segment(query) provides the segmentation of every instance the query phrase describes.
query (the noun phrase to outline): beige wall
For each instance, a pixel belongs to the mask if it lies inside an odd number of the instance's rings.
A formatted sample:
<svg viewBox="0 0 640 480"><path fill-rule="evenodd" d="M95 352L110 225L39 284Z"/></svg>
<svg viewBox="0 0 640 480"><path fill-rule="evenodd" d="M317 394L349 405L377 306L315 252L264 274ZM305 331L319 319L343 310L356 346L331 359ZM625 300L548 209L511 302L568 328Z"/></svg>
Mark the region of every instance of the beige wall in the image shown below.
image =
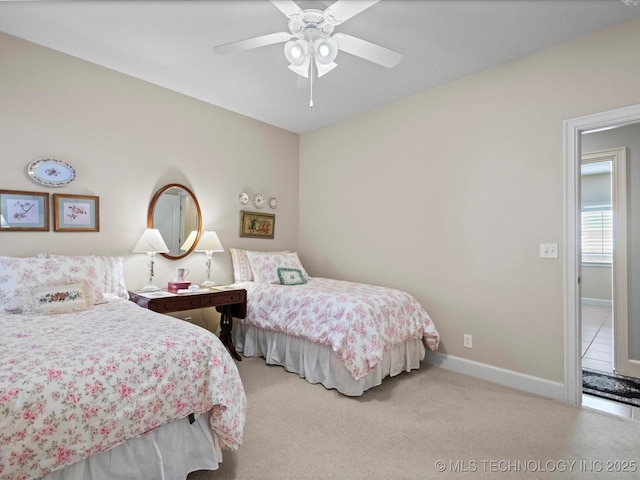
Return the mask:
<svg viewBox="0 0 640 480"><path fill-rule="evenodd" d="M432 316L442 335L442 353L555 382L563 382L563 120L640 102L640 55L640 22L636 21L565 44L414 96L372 112L301 137L300 186L300 249L311 275L332 276L398 287L413 293ZM539 259L539 243L559 243L559 260ZM473 350L463 348L463 334L473 334Z"/></svg>
<svg viewBox="0 0 640 480"><path fill-rule="evenodd" d="M298 229L298 168L299 136L144 82L0 33L0 189L95 195L100 197L100 233L0 232L0 255L28 255L39 252L124 255L127 285L135 289L147 283L147 255L130 253L146 225L149 201L158 188L169 183L182 183L191 189L199 199L205 229L216 230L227 252L214 255L213 278L221 284L233 281L228 247L267 249L296 249ZM275 240L239 238L239 211L238 194L243 191L277 197L280 202L276 214ZM34 184L25 172L27 164L41 157L54 157L71 163L77 170L77 180L65 187L53 189ZM156 284L164 284L173 279L176 266L190 267L192 281L202 281L205 275L205 254L193 254L183 260L173 261L160 257L156 262Z"/></svg>
<svg viewBox="0 0 640 480"><path fill-rule="evenodd" d="M612 268L611 264L600 264L584 263L581 265L580 284L583 303L596 303L611 304L612 296ZM581 188L581 206L606 203L611 204L611 173L606 174L584 175L580 176ZM583 153L587 153L592 150L586 150L585 141L588 135L583 136Z"/></svg>
<svg viewBox="0 0 640 480"><path fill-rule="evenodd" d="M0 33L0 161L2 166L0 188L99 195L101 203L101 233L0 233L0 255L26 255L41 251L126 255L127 281L133 289L145 283L146 257L129 253L145 226L148 202L159 186L177 181L190 187L200 199L206 229L216 229L224 245L260 249L298 248L309 273L404 288L419 298L440 329L444 354L558 382L563 382L563 179L562 120L640 102L640 55L640 22L633 22L439 87L353 119L300 137L261 123ZM262 193L279 197L275 241L239 239L237 193ZM44 189L27 179L25 165L42 156L53 156L73 163L79 173L76 182L61 189ZM216 281L232 281L228 252L214 257ZM542 241L560 244L560 260L539 259L538 254ZM169 280L178 263L160 258L157 264L157 279ZM194 254L179 263L204 274L204 259ZM462 348L463 333L473 334L473 350Z"/></svg>
<svg viewBox="0 0 640 480"><path fill-rule="evenodd" d="M585 304L592 304L611 305L612 299L612 269L610 264L604 264L600 265L592 264L583 264L581 268L581 296Z"/></svg>

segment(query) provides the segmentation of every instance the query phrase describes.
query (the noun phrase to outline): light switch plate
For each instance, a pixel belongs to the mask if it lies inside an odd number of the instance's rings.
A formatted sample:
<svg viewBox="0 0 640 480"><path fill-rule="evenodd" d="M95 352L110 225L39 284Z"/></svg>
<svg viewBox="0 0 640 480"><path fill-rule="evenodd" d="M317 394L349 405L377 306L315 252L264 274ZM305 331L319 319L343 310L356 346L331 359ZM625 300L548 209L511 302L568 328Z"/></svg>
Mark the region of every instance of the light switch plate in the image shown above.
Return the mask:
<svg viewBox="0 0 640 480"><path fill-rule="evenodd" d="M558 243L540 243L540 258L558 258Z"/></svg>

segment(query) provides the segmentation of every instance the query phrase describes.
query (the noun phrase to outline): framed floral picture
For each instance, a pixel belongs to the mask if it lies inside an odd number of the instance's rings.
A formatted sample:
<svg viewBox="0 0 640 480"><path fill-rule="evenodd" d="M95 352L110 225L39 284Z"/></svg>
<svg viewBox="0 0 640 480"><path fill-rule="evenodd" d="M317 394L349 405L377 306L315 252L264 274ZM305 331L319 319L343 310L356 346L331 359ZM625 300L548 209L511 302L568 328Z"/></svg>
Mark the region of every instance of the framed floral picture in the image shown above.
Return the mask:
<svg viewBox="0 0 640 480"><path fill-rule="evenodd" d="M0 190L0 231L49 231L49 193L7 190Z"/></svg>
<svg viewBox="0 0 640 480"><path fill-rule="evenodd" d="M63 232L99 232L99 197L95 196L60 194L53 194L54 227L54 231Z"/></svg>
<svg viewBox="0 0 640 480"><path fill-rule="evenodd" d="M240 237L247 237L273 239L275 230L275 214L270 214L245 211L241 211L240 228Z"/></svg>

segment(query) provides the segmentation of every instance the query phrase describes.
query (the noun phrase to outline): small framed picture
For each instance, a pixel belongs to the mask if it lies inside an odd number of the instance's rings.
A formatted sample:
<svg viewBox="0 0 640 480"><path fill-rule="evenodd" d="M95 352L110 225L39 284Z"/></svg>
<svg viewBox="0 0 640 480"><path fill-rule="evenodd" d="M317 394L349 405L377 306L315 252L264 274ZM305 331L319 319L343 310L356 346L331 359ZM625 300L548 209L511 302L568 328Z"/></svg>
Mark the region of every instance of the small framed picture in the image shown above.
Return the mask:
<svg viewBox="0 0 640 480"><path fill-rule="evenodd" d="M54 231L63 232L99 232L99 197L95 196L60 194L53 194L54 226Z"/></svg>
<svg viewBox="0 0 640 480"><path fill-rule="evenodd" d="M241 211L240 228L240 237L247 237L273 239L275 230L275 214L260 213L247 211Z"/></svg>
<svg viewBox="0 0 640 480"><path fill-rule="evenodd" d="M0 190L0 231L49 231L49 193L6 190Z"/></svg>

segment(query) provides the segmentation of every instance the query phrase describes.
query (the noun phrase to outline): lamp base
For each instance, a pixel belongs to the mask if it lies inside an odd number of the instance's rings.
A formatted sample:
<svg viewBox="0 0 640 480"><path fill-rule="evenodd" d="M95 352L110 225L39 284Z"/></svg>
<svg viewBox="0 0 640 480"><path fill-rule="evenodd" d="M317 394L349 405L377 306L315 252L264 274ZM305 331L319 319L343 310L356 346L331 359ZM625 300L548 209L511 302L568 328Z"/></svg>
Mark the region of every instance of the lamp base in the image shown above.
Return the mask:
<svg viewBox="0 0 640 480"><path fill-rule="evenodd" d="M160 289L162 288L157 286L150 284L141 288L140 291L145 292L150 292L162 290Z"/></svg>
<svg viewBox="0 0 640 480"><path fill-rule="evenodd" d="M217 285L214 281L210 280L207 280L200 283L200 287L205 288L212 288L216 286Z"/></svg>

